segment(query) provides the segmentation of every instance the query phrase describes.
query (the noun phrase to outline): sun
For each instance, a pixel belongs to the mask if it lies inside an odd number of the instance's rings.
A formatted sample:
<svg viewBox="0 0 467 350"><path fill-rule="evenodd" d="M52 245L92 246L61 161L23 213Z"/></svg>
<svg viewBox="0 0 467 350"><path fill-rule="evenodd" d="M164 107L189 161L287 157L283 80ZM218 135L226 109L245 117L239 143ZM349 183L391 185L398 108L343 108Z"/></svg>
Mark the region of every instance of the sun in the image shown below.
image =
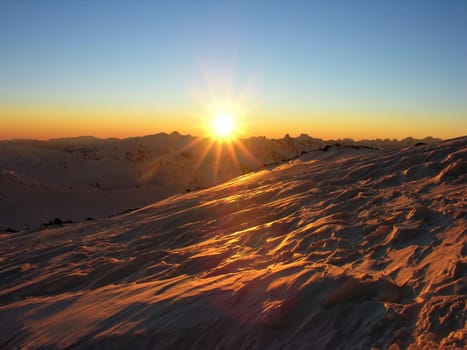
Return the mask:
<svg viewBox="0 0 467 350"><path fill-rule="evenodd" d="M218 139L231 139L234 135L235 130L235 126L234 121L231 115L224 113L215 116L212 122L212 131L214 136Z"/></svg>

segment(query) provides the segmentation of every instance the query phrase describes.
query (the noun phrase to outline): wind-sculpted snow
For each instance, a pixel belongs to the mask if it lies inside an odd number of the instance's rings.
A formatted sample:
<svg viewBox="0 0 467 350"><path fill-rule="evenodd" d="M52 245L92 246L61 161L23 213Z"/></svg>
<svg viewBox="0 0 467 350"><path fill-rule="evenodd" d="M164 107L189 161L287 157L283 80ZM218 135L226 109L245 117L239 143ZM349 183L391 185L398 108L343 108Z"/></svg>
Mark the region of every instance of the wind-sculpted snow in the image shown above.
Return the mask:
<svg viewBox="0 0 467 350"><path fill-rule="evenodd" d="M385 151L332 147L325 151L311 152L293 161L247 174L208 189L177 195L138 210L118 216L39 230L0 235L0 349L38 348L57 349L212 349L462 349L466 347L466 265L465 218L467 137L439 144Z"/></svg>

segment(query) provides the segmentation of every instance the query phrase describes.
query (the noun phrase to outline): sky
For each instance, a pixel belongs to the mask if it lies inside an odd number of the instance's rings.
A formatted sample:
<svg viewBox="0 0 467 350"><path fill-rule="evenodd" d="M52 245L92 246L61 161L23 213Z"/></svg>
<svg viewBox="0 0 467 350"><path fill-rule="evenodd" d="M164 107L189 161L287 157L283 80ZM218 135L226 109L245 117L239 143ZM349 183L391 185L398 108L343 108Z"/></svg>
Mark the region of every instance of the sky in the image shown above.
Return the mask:
<svg viewBox="0 0 467 350"><path fill-rule="evenodd" d="M48 138L87 135L102 137L124 137L175 131L204 137L211 119L218 113L229 113L236 121L239 135L278 137L303 133L322 138L394 138L430 136L448 138L467 135L467 1L442 0L398 1L187 1L21 1L1 0L0 5L0 139L23 138Z"/></svg>

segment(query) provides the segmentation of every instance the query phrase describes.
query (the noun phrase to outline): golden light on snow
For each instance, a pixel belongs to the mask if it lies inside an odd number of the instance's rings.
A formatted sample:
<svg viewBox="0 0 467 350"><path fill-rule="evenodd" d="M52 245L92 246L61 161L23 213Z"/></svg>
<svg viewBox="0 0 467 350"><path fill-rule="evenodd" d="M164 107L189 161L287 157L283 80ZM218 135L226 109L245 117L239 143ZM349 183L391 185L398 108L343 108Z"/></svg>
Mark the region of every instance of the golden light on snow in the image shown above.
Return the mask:
<svg viewBox="0 0 467 350"><path fill-rule="evenodd" d="M212 122L212 131L214 136L219 139L229 139L233 137L235 129L234 121L231 115L224 113L220 113L215 116Z"/></svg>

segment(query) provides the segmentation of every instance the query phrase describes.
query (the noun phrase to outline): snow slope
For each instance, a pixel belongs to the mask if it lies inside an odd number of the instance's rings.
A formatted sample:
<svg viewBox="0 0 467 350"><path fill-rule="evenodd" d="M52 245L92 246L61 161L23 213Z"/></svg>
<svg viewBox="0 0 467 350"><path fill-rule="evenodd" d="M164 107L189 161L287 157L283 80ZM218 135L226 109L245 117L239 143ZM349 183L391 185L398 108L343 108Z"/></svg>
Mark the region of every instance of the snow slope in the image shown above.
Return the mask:
<svg viewBox="0 0 467 350"><path fill-rule="evenodd" d="M440 144L385 151L332 147L324 151L311 152L293 161L247 174L208 189L177 195L132 212L118 216L39 230L0 235L0 348L95 349L181 349L185 348L250 349L461 349L466 347L467 326L466 321L466 188L467 136Z"/></svg>

